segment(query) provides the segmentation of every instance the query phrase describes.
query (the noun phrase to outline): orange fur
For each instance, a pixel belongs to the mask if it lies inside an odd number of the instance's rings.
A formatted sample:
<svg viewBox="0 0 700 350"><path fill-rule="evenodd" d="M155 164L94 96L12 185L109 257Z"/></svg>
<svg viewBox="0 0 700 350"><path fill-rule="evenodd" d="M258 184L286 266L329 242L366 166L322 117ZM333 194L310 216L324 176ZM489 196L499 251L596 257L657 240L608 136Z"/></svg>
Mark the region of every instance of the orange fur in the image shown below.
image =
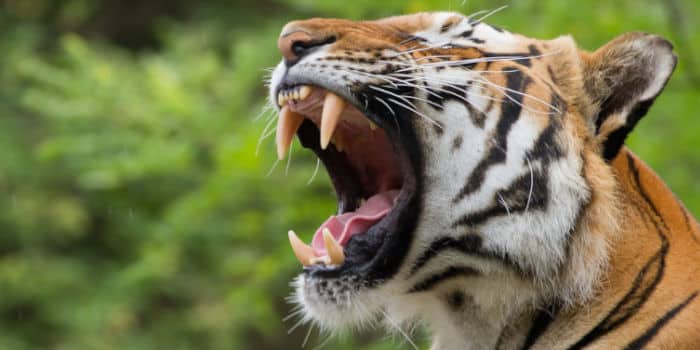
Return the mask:
<svg viewBox="0 0 700 350"><path fill-rule="evenodd" d="M571 138L558 140L568 145L569 151L580 154L584 163L584 175L592 193L592 198L581 218L572 239L570 260L562 271L560 284L573 299L534 346L541 349L564 348L579 341L610 314L631 293L628 304L644 299L637 313L621 320L619 325L589 344L592 349L621 348L641 337L683 302L689 301L682 311L672 316L659 332L646 344L653 349L700 349L700 296L693 298L700 290L700 227L687 210L650 168L624 147L611 162L606 162L601 156L603 144L612 133L628 122L623 114L614 114L597 129L591 118L599 112L607 96L620 87L610 82L633 61L625 45L647 39L641 34L630 34L617 39L594 53L580 52L571 39L566 37L544 42L519 36L521 52L533 45L542 52L557 51L558 56L539 59L524 72L537 83L528 86L524 103L533 110L547 112L547 106L534 98L553 104L550 91L556 92L567 104L564 126ZM316 19L292 22L285 27L283 34L292 31L304 31L320 38L335 35L337 40L330 50L330 55L345 56L349 59L372 59L373 53L390 48L408 49L417 44L401 34L424 30L434 23L428 13L366 22L329 19ZM483 57L483 52L475 48L430 48L410 54L415 59L436 55L465 59ZM602 270L587 277L592 281L579 282L587 268L603 266ZM505 85L506 77L502 74L491 74L486 76L494 84ZM502 70L512 63L505 61L488 64L489 70ZM504 93L496 89L487 89L482 92L496 99L503 99ZM473 69L482 71L487 65L479 62ZM545 128L549 117L536 120ZM633 296L646 290L649 294L645 298ZM454 23L459 18L449 18L444 25Z"/></svg>

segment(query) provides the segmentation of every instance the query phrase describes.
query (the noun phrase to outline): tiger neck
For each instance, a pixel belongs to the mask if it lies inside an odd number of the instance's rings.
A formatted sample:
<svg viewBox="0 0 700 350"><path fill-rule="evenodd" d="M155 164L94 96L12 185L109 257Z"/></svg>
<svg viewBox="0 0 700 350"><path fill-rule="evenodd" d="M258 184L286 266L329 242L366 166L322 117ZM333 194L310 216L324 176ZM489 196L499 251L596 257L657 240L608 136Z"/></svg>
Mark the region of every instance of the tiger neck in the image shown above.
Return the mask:
<svg viewBox="0 0 700 350"><path fill-rule="evenodd" d="M544 291L523 285L519 288L513 286L513 280L505 280L500 284L489 281L493 293L511 294L512 302L499 308L467 299L459 303L449 302L451 295L443 293L442 300L448 300L448 312L443 316L433 316L434 336L432 350L473 349L556 349L585 334L586 326L580 326L580 334L570 330L571 325L585 324L591 320L599 319L609 312L609 306L594 296L617 294L616 285L626 285L631 276L619 275L621 270L634 270L646 261L642 258L632 258L643 247L630 248L626 240L653 241L652 232L641 233L633 227L643 227L645 223L643 217L633 212L640 210L629 203L645 199L637 183L641 177L647 186L653 187L655 195L665 197L654 199L660 201L676 199L659 178L627 149L623 148L617 158L607 165L598 157L587 158L586 179L591 188L591 199L569 240L571 254L562 269L557 291ZM465 286L466 294L474 292L474 286ZM531 293L531 298L517 298L521 293ZM601 284L600 280L607 280L607 284Z"/></svg>
<svg viewBox="0 0 700 350"><path fill-rule="evenodd" d="M569 255L557 278L556 288L547 290L537 289L535 284L529 285L516 278L497 280L484 278L446 287L430 296L424 303L429 306L423 312L432 328L433 338L432 350L473 349L558 349L585 340L596 339L585 335L596 330L596 323L605 319L619 300L618 296L628 294L627 287L633 285L638 272L658 253L667 249L670 241L677 247L694 246L693 238L700 240L698 225L659 177L630 151L624 147L611 163L605 163L598 156L586 158L585 178L591 189L590 200L569 239ZM662 230L648 229L663 221ZM489 300L488 293L500 301ZM686 276L692 272L684 271Z"/></svg>

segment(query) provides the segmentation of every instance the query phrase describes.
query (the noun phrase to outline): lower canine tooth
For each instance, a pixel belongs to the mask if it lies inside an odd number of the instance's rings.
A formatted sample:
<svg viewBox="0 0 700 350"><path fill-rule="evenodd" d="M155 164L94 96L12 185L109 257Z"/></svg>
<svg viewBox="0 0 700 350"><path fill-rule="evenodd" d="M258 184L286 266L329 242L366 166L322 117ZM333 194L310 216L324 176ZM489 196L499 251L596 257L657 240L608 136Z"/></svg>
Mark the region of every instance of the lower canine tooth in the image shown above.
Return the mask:
<svg viewBox="0 0 700 350"><path fill-rule="evenodd" d="M324 244L329 257L330 257L330 264L335 265L342 265L345 259L345 258L342 246L337 242L331 233L328 228L324 228L322 232L323 236Z"/></svg>
<svg viewBox="0 0 700 350"><path fill-rule="evenodd" d="M289 240L294 253L296 257L301 263L303 266L307 266L313 263L312 260L316 258L313 252L313 249L302 241L298 237L291 229L288 233Z"/></svg>
<svg viewBox="0 0 700 350"><path fill-rule="evenodd" d="M321 148L325 150L329 144L330 140L334 133L346 104L345 100L333 93L328 92L325 98L323 108L320 135L320 140Z"/></svg>

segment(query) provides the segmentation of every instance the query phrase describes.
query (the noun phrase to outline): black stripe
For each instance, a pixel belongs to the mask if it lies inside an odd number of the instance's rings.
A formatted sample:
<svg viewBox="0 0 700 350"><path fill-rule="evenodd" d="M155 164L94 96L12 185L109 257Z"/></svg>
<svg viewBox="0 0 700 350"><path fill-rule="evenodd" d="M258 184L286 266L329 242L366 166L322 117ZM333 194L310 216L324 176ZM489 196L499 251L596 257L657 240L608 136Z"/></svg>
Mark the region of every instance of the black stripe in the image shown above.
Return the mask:
<svg viewBox="0 0 700 350"><path fill-rule="evenodd" d="M431 276L418 283L411 288L408 293L416 293L428 291L430 290L439 284L448 280L460 277L470 277L479 275L478 271L470 267L462 266L452 266L439 273Z"/></svg>
<svg viewBox="0 0 700 350"><path fill-rule="evenodd" d="M654 255L645 265L643 269L639 272L630 289L627 293L599 324L568 349L581 349L587 346L598 338L605 335L621 325L638 312L639 310L648 299L662 278L665 265L664 260L667 251L668 245L664 244L661 250Z"/></svg>
<svg viewBox="0 0 700 350"><path fill-rule="evenodd" d="M468 97L467 92L472 83L470 83L462 85L456 84L440 86L439 88L430 89L428 96L429 105L439 111L444 110L444 104L448 101L456 101L464 105L468 108L472 106L467 100ZM470 115L472 119L475 117Z"/></svg>
<svg viewBox="0 0 700 350"><path fill-rule="evenodd" d="M692 302L698 296L698 291L696 291L685 300L670 310L662 317L650 328L639 337L625 347L626 350L641 349L649 343L667 323Z"/></svg>
<svg viewBox="0 0 700 350"><path fill-rule="evenodd" d="M641 118L647 113L654 101L654 97L648 100L639 102L629 113L626 117L626 124L611 132L603 143L603 158L609 161L615 158L619 151L622 147L627 136L636 125ZM596 121L599 129L612 112L608 113L602 113Z"/></svg>
<svg viewBox="0 0 700 350"><path fill-rule="evenodd" d="M485 156L476 167L470 176L467 182L453 200L456 204L470 194L480 188L484 181L486 172L494 165L505 162L507 150L507 137L512 126L519 118L522 108L523 94L517 94L512 91L524 92L532 80L516 67L505 67L503 71L512 71L506 75L508 90L502 106L500 119L496 127L495 140Z"/></svg>
<svg viewBox="0 0 700 350"><path fill-rule="evenodd" d="M679 209L682 214L684 219L684 223L691 237L696 243L700 243L700 240L698 240L697 233L694 228L692 224L691 226L691 221L687 210L681 202L677 199L677 203L679 207Z"/></svg>
<svg viewBox="0 0 700 350"><path fill-rule="evenodd" d="M503 29L497 26L492 25L488 24L485 24L487 25L496 31L500 33L503 33L504 31Z"/></svg>
<svg viewBox="0 0 700 350"><path fill-rule="evenodd" d="M628 165L633 175L633 179L640 193L655 215L658 219L660 223L664 226L665 231L669 231L669 228L660 212L649 195L643 187L641 182L639 170L636 165L636 162L634 158L631 153L627 153ZM659 231L660 236L664 235Z"/></svg>
<svg viewBox="0 0 700 350"><path fill-rule="evenodd" d="M639 193L643 198L648 207L655 215L643 210L642 214L656 226L656 230L661 242L661 247L647 262L637 275L631 287L626 294L608 314L605 318L583 337L568 349L581 349L618 327L636 314L649 298L660 282L663 277L665 266L665 259L669 249L669 242L663 232L669 230L651 199L642 186L639 172L633 158L628 153L628 166L632 175L632 179L637 187Z"/></svg>
<svg viewBox="0 0 700 350"><path fill-rule="evenodd" d="M467 109L469 113L470 118L475 125L480 128L484 128L485 122L486 118L487 120L487 115L482 111L474 107L471 103L465 102L464 104Z"/></svg>
<svg viewBox="0 0 700 350"><path fill-rule="evenodd" d="M463 137L461 134L453 139L452 148L453 151L456 151L460 149L463 143Z"/></svg>
<svg viewBox="0 0 700 350"><path fill-rule="evenodd" d="M457 239L450 237L443 237L436 240L429 247L415 262L411 270L411 275L415 274L418 270L427 264L428 262L439 254L446 250L455 250L467 254L477 253L482 244L482 240L480 236L473 234L469 234Z"/></svg>
<svg viewBox="0 0 700 350"><path fill-rule="evenodd" d="M531 210L546 210L549 200L548 177L543 174L540 170L533 170L522 175L513 181L506 189L496 192L491 200L491 205L481 210L463 215L458 220L453 223L453 227L466 226L478 226L495 217L510 215L521 213Z"/></svg>
<svg viewBox="0 0 700 350"><path fill-rule="evenodd" d="M469 29L471 30L467 30L459 34L458 36L465 38L466 38L470 37L473 33L473 29Z"/></svg>
<svg viewBox="0 0 700 350"><path fill-rule="evenodd" d="M529 331L526 339L521 348L522 350L526 350L531 348L537 340L546 330L553 321L555 316L558 312L558 307L553 306L549 308L540 310L534 320Z"/></svg>
<svg viewBox="0 0 700 350"><path fill-rule="evenodd" d="M446 20L446 22L441 27L440 32L441 34L446 32L462 22L464 18L459 18L451 17Z"/></svg>
<svg viewBox="0 0 700 350"><path fill-rule="evenodd" d="M561 122L557 119L550 119L550 123L535 141L533 148L526 153L526 158L529 162L528 168L538 160L543 170L535 170L525 173L510 184L507 189L497 192L491 200L492 205L477 212L466 214L456 221L452 226L472 226L481 224L492 217L524 212L528 209L540 210L546 210L549 200L548 175L549 165L554 159L562 158L565 153L556 141L556 134L561 128ZM505 202L506 208L501 201Z"/></svg>
<svg viewBox="0 0 700 350"><path fill-rule="evenodd" d="M525 277L530 277L535 273L528 271L523 267L516 263L508 254L485 251L481 249L481 238L474 234L469 234L460 238L444 237L435 240L430 246L415 262L409 274L413 275L444 251L450 250L458 252L466 255L494 261L501 263L510 268L517 273Z"/></svg>
<svg viewBox="0 0 700 350"><path fill-rule="evenodd" d="M539 136L532 149L527 152L527 158L531 161L541 160L544 169L544 173L548 173L548 165L554 160L562 157L566 154L556 140L557 132L562 129L561 121L558 119L550 118L549 124Z"/></svg>

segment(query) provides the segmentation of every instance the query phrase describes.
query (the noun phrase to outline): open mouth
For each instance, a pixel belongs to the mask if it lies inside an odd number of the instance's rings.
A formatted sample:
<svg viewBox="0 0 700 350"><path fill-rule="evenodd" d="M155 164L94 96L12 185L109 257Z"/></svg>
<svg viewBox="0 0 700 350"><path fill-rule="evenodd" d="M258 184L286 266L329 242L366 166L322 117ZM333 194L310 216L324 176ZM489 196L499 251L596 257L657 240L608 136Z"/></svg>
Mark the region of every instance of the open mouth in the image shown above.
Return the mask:
<svg viewBox="0 0 700 350"><path fill-rule="evenodd" d="M400 236L405 229L406 215L415 195L416 179L410 153L402 139L400 125L384 118L367 103L365 109L358 108L362 103L351 104L337 93L315 85L283 84L278 87L277 102L281 109L278 124L276 140L278 156L282 160L289 149L295 133L304 147L313 150L323 163L328 172L336 191L338 202L338 211L319 226L310 245L301 241L293 231L289 231L289 239L295 255L305 268L305 272L321 272L325 273L379 269L386 271L393 258L401 259L403 254L391 254L399 246L403 252L408 249L400 242L409 238Z"/></svg>

